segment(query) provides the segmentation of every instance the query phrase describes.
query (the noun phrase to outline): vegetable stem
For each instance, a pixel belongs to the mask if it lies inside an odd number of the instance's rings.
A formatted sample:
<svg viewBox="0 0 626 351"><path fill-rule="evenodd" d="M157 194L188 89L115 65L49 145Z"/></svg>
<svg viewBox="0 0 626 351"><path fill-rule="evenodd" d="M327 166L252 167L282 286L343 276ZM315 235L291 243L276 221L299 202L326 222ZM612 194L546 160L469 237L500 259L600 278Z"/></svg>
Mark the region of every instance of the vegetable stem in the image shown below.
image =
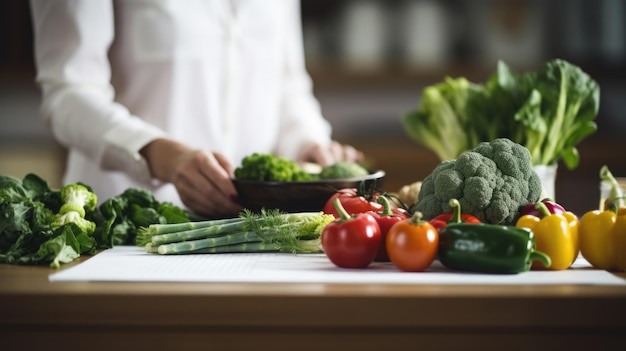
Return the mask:
<svg viewBox="0 0 626 351"><path fill-rule="evenodd" d="M240 221L228 223L223 225L214 225L202 227L196 229L160 234L152 236L151 241L154 245L161 245L169 243L187 240L204 238L237 232L244 230L246 225L245 221L239 220Z"/></svg>
<svg viewBox="0 0 626 351"><path fill-rule="evenodd" d="M393 216L393 212L391 209L390 203L388 199L384 196L381 195L377 197L377 201L383 205L383 210L380 214L383 216Z"/></svg>
<svg viewBox="0 0 626 351"><path fill-rule="evenodd" d="M269 211L263 210L257 214L245 209L237 218L226 220L212 220L177 226L152 225L148 228L143 228L141 235L146 251L161 254L172 254L222 252L230 252L214 249L223 246L232 246L237 244L262 242L265 246L261 250L267 250L291 252L305 252L310 253L321 252L320 237L324 226L333 221L335 217L319 212L285 213L275 210ZM240 246L239 249L247 247L254 248L254 246ZM159 234L163 229L167 233ZM173 228L181 230L175 232Z"/></svg>
<svg viewBox="0 0 626 351"><path fill-rule="evenodd" d="M245 243L241 243L221 246L199 249L193 253L200 254L208 254L231 253L239 253L262 252L275 252L280 251L280 245L275 244L271 243L257 242L249 242Z"/></svg>
<svg viewBox="0 0 626 351"><path fill-rule="evenodd" d="M242 232L238 233L234 233L229 235L195 240L178 242L160 245L158 247L158 253L163 255L185 253L193 253L200 249L250 242L259 242L263 240L254 232Z"/></svg>
<svg viewBox="0 0 626 351"><path fill-rule="evenodd" d="M204 228L219 225L227 224L240 221L242 220L236 217L234 218L221 219L213 220L209 220L193 222L174 223L168 224L151 224L148 228L152 234L157 235L195 229Z"/></svg>
<svg viewBox="0 0 626 351"><path fill-rule="evenodd" d="M609 194L606 201L609 206L604 207L613 207L614 209L626 207L626 201L624 195L620 185L607 166L603 165L600 170L600 176L601 180L609 183L611 187Z"/></svg>
<svg viewBox="0 0 626 351"><path fill-rule="evenodd" d="M535 203L535 209L538 210L541 216L542 217L546 217L550 215L551 215L551 213L546 205L543 201L542 201Z"/></svg>
<svg viewBox="0 0 626 351"><path fill-rule="evenodd" d="M461 208L460 203L456 198L455 200L454 198L449 200L449 205L452 207L453 211L453 215L450 221L450 223L460 223L462 222L461 213Z"/></svg>
<svg viewBox="0 0 626 351"><path fill-rule="evenodd" d="M335 198L333 201L333 205L337 211L340 217L340 220L343 221L349 220L351 217L346 210L345 210L340 201L339 198Z"/></svg>

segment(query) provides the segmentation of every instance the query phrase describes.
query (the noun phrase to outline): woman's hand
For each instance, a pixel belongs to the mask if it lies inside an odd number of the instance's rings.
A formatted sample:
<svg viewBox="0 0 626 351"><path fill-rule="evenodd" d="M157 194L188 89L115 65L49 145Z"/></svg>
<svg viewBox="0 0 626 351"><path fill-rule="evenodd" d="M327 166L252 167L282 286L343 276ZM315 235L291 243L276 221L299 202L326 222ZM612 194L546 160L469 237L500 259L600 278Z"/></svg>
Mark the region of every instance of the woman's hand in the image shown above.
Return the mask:
<svg viewBox="0 0 626 351"><path fill-rule="evenodd" d="M192 211L198 214L212 218L233 216L239 213L242 208L236 201L237 193L231 179L233 168L229 161L219 153L192 149L177 142L165 139L156 139L141 150L141 154L146 158L153 176L160 180L174 184L183 203Z"/></svg>
<svg viewBox="0 0 626 351"><path fill-rule="evenodd" d="M363 161L364 157L363 153L352 146L342 144L336 141L331 141L331 143L326 146L314 143L308 143L303 146L298 154L297 162L311 162L316 163L322 166L327 166L339 161L352 162L359 162Z"/></svg>

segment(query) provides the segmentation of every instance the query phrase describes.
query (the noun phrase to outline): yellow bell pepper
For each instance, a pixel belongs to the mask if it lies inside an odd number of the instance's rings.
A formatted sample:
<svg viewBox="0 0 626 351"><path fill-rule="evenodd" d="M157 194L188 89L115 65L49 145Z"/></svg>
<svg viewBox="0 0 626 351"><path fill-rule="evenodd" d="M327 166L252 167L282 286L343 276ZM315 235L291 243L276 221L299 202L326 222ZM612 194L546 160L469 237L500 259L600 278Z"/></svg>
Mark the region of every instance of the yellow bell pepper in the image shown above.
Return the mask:
<svg viewBox="0 0 626 351"><path fill-rule="evenodd" d="M584 258L593 266L597 268L612 271L622 271L626 270L626 208L619 208L616 212L609 210L602 211L596 210L588 212L581 218L580 229L580 240L581 252Z"/></svg>
<svg viewBox="0 0 626 351"><path fill-rule="evenodd" d="M579 253L579 246L578 231L579 221L577 216L571 212L567 211L562 213L550 213L547 207L542 202L538 202L535 208L541 212L541 218L533 215L524 215L519 218L516 223L517 227L530 229L534 233L536 242L536 249L543 252L549 256L552 262L551 267L546 267L538 261L533 262L532 269L539 269L562 270L569 268L576 259Z"/></svg>
<svg viewBox="0 0 626 351"><path fill-rule="evenodd" d="M624 202L624 195L619 185L607 167L603 166L600 172L601 179L611 182L612 188L607 201L607 207L603 210L596 210L590 211L584 214L580 221L580 240L581 252L584 258L593 266L597 268L612 271L626 271L626 206Z"/></svg>

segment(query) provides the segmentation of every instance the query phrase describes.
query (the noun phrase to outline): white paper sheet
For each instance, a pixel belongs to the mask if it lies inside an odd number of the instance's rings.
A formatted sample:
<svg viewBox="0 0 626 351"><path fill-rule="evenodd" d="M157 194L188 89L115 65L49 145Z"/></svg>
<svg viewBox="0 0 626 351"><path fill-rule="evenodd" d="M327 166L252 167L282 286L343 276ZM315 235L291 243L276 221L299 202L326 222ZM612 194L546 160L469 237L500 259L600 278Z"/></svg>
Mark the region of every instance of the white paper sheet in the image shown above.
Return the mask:
<svg viewBox="0 0 626 351"><path fill-rule="evenodd" d="M145 253L142 248L119 246L102 252L80 264L50 275L49 280L53 282L70 281L123 281L182 282L308 283L439 284L572 284L595 285L626 285L626 280L604 271L594 269L581 257L570 269L562 271L533 271L510 275L482 274L456 272L448 270L436 262L425 272L413 273L401 272L390 263L373 263L366 269L344 269L334 266L325 255L299 255L275 253L251 254L230 254L162 255Z"/></svg>

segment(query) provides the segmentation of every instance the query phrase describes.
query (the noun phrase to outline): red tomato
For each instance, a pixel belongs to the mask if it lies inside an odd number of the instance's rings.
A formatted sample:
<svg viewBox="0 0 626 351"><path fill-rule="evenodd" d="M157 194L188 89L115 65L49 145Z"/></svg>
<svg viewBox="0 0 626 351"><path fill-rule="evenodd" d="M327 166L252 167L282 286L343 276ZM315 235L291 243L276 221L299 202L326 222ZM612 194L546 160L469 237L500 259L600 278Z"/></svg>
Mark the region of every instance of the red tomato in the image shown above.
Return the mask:
<svg viewBox="0 0 626 351"><path fill-rule="evenodd" d="M334 199L338 198L340 201L342 206L348 214L364 213L370 211L377 212L382 210L383 206L377 202L373 201L358 193L357 188L346 188L338 191L330 197L323 208L323 212L327 214L331 214L335 216L335 218L341 218L333 203Z"/></svg>
<svg viewBox="0 0 626 351"><path fill-rule="evenodd" d="M326 255L336 266L344 268L365 268L373 261L381 244L381 235L380 228L374 217L368 213L361 213L350 216L345 210L340 209L340 218L329 224L324 228L321 236L322 248ZM335 204L340 206L339 200L335 199Z"/></svg>
<svg viewBox="0 0 626 351"><path fill-rule="evenodd" d="M390 259L397 268L403 271L414 272L422 271L429 267L436 257L439 243L439 236L437 231L429 222L421 220L421 215L418 211L413 217L399 222L392 226L387 234L386 241L387 252Z"/></svg>

